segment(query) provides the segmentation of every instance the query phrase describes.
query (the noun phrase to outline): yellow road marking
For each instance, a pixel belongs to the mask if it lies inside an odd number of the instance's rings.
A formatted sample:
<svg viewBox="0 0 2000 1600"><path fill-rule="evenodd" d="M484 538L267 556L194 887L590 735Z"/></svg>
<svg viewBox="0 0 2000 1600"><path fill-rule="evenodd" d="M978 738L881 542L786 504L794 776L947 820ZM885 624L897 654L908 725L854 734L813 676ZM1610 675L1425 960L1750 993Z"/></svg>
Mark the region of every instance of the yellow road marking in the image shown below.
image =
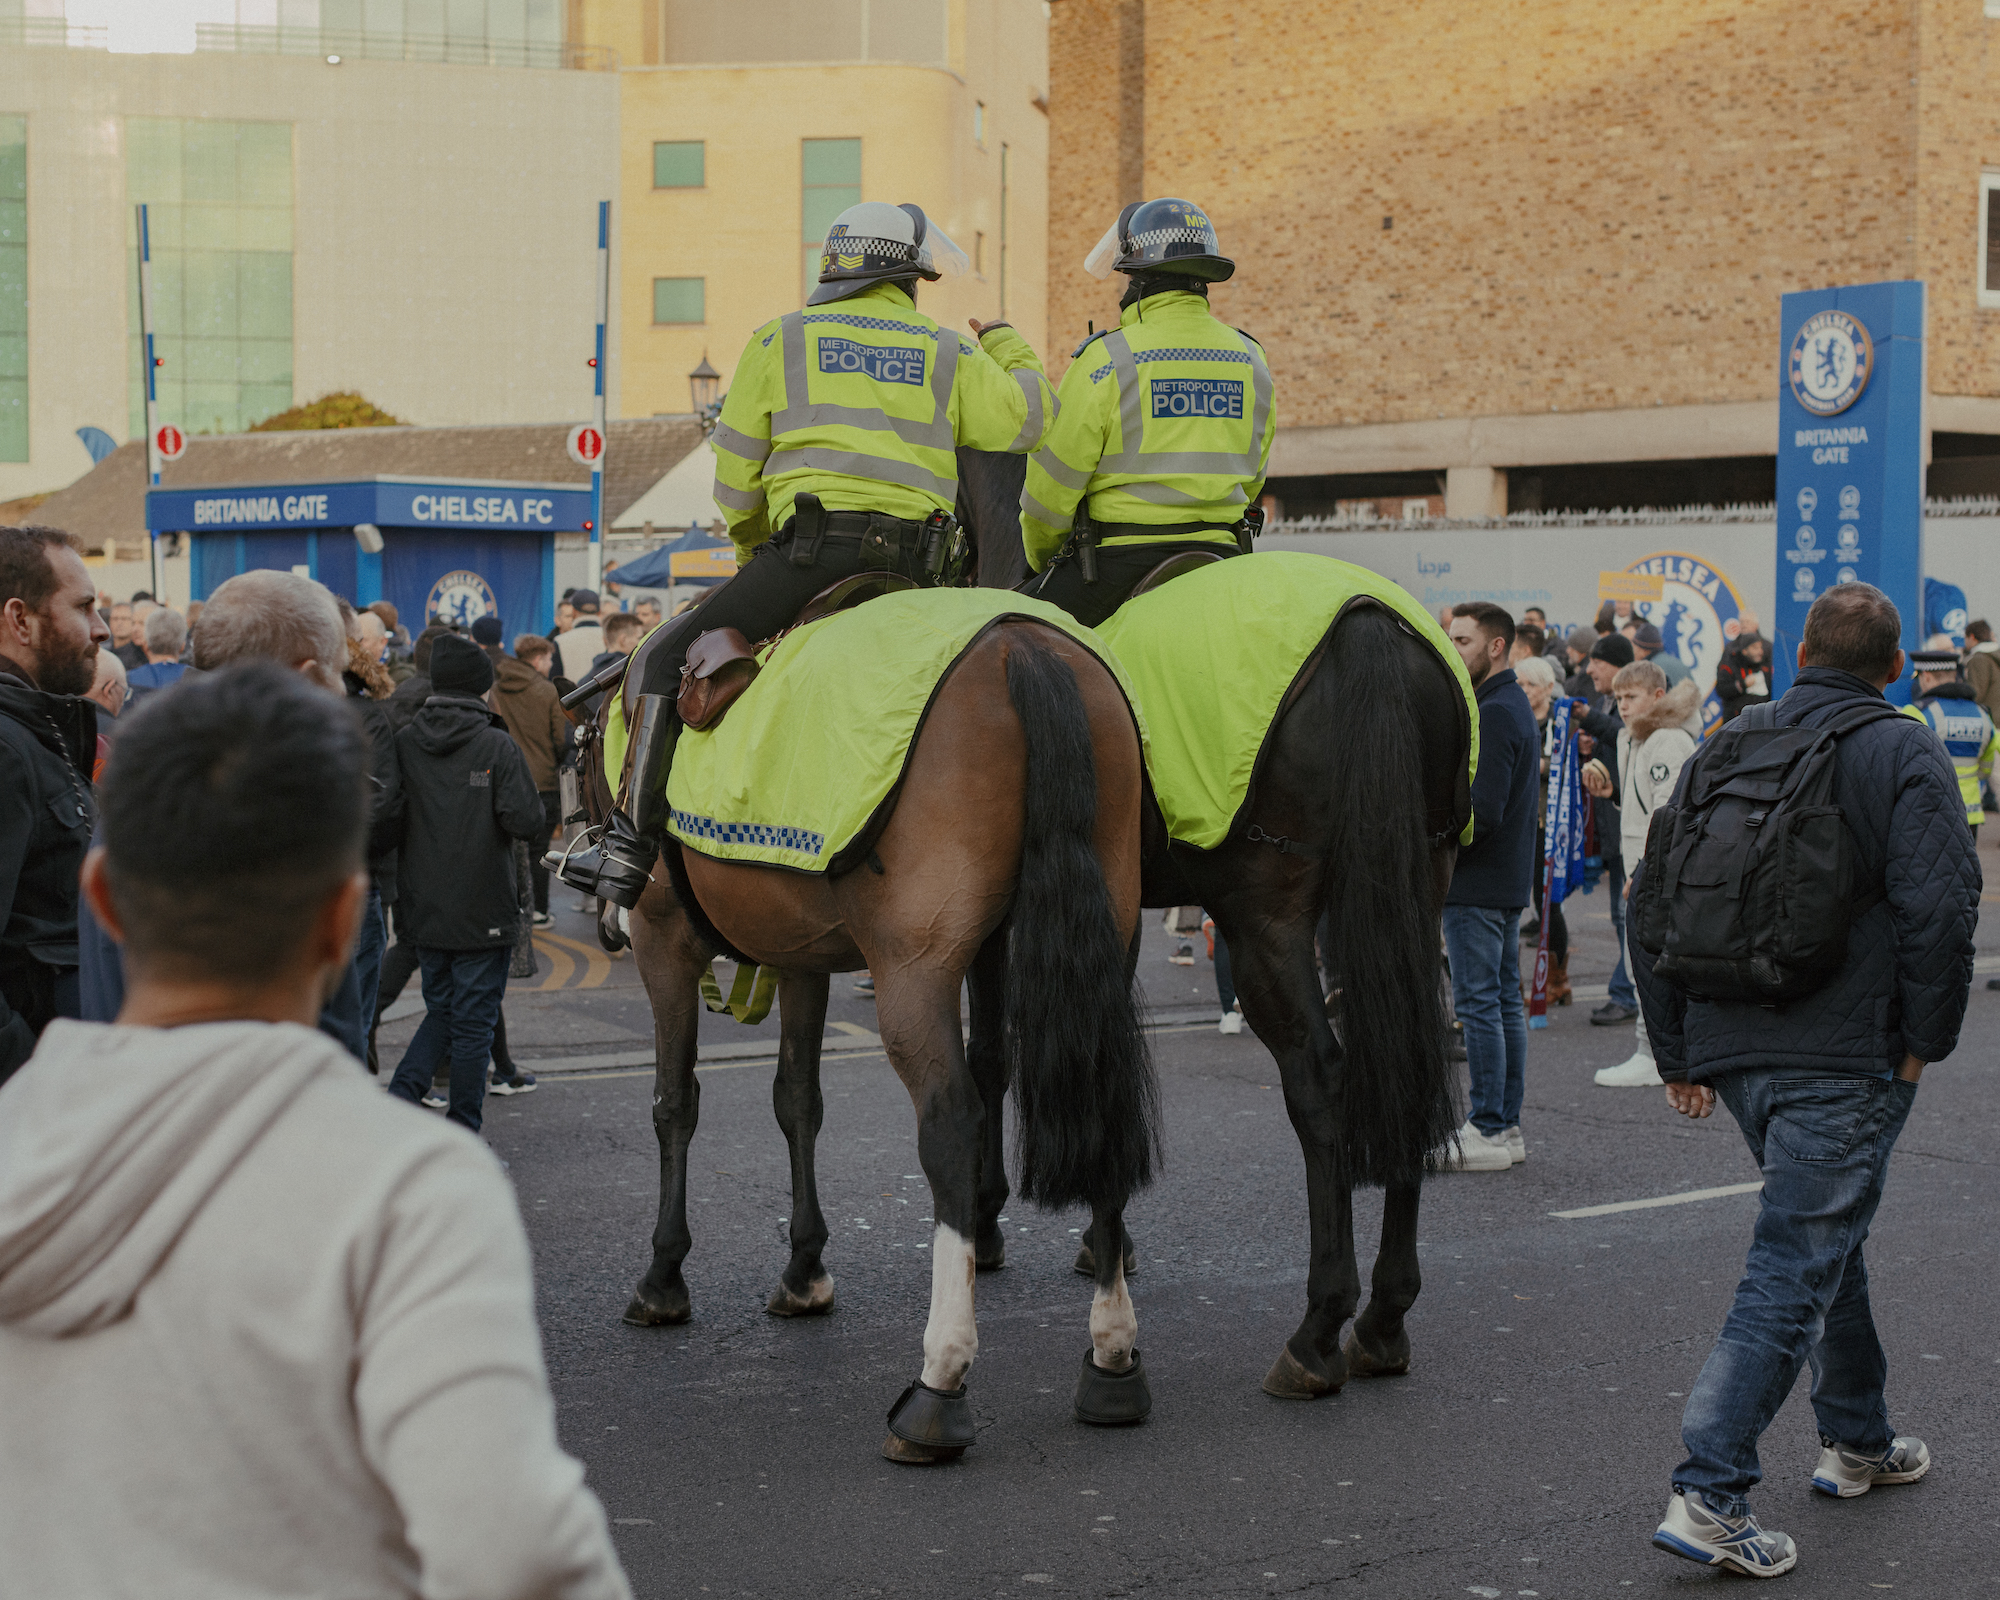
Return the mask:
<svg viewBox="0 0 2000 1600"><path fill-rule="evenodd" d="M585 967L584 977L575 985L580 989L601 987L610 974L611 964L608 955L598 946L548 932L539 932L534 935L537 945L547 950L553 960L561 960L565 968L561 982L544 983L543 988L560 988L566 985L575 965L569 954L583 956Z"/></svg>
<svg viewBox="0 0 2000 1600"><path fill-rule="evenodd" d="M551 942L552 936L539 932L532 935L536 950L550 959L551 971L535 988L544 991L562 989L575 971L575 962L570 956Z"/></svg>

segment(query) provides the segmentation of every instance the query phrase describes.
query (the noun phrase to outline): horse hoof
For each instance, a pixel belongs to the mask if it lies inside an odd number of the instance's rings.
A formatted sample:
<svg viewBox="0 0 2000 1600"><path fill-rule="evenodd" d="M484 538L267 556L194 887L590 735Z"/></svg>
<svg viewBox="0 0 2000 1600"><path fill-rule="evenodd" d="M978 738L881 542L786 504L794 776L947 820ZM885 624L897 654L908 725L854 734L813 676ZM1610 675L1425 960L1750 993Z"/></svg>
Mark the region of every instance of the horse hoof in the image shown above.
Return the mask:
<svg viewBox="0 0 2000 1600"><path fill-rule="evenodd" d="M1095 1426L1108 1427L1133 1425L1145 1420L1153 1405L1139 1350L1133 1349L1129 1367L1122 1372L1114 1372L1097 1366L1092 1352L1086 1351L1074 1401L1074 1413L1078 1421Z"/></svg>
<svg viewBox="0 0 2000 1600"><path fill-rule="evenodd" d="M1400 1358L1375 1356L1361 1341L1357 1333L1351 1330L1341 1349L1350 1373L1365 1377L1382 1377L1405 1375L1410 1369L1410 1352L1407 1337L1402 1337Z"/></svg>
<svg viewBox="0 0 2000 1600"><path fill-rule="evenodd" d="M630 942L621 925L618 916L619 909L612 901L600 900L596 932L600 947L613 956L621 955L628 947Z"/></svg>
<svg viewBox="0 0 2000 1600"><path fill-rule="evenodd" d="M881 1450L883 1458L900 1464L921 1465L943 1464L957 1459L964 1454L965 1447L933 1447L914 1444L891 1433L885 1437Z"/></svg>
<svg viewBox="0 0 2000 1600"><path fill-rule="evenodd" d="M1075 1272L1095 1279L1096 1273L1094 1250L1088 1243L1081 1246L1073 1264ZM1128 1248L1125 1254L1123 1265L1124 1276L1128 1279L1137 1275L1138 1260L1135 1248Z"/></svg>
<svg viewBox="0 0 2000 1600"><path fill-rule="evenodd" d="M781 1280L766 1305L767 1313L782 1317L800 1317L824 1315L834 1306L834 1285L830 1275L822 1274L810 1280L805 1295L799 1295Z"/></svg>
<svg viewBox="0 0 2000 1600"><path fill-rule="evenodd" d="M978 1272L998 1271L1004 1268L1006 1261L1004 1241L999 1241L989 1247L983 1246L979 1247L975 1255L975 1265Z"/></svg>
<svg viewBox="0 0 2000 1600"><path fill-rule="evenodd" d="M649 1297L643 1289L635 1295L624 1312L622 1320L628 1325L643 1327L676 1325L687 1322L691 1316L691 1303L685 1288L663 1297Z"/></svg>
<svg viewBox="0 0 2000 1600"><path fill-rule="evenodd" d="M1302 1400L1316 1399L1339 1391L1341 1382L1314 1372L1301 1363L1287 1345L1262 1382L1264 1392L1278 1398Z"/></svg>
<svg viewBox="0 0 2000 1600"><path fill-rule="evenodd" d="M909 1464L927 1464L952 1460L976 1442L975 1423L964 1385L954 1390L938 1390L918 1381L908 1386L887 1413L889 1436L882 1449L885 1458Z"/></svg>

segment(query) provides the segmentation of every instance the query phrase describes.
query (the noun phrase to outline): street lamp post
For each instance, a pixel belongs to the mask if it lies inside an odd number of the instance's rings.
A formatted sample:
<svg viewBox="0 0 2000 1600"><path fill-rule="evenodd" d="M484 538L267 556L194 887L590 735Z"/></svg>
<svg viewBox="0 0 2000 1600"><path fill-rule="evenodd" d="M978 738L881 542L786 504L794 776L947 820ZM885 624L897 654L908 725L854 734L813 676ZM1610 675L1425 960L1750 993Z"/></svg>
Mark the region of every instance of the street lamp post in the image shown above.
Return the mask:
<svg viewBox="0 0 2000 1600"><path fill-rule="evenodd" d="M721 374L712 367L705 350L701 362L689 375L692 409L705 434L712 432L719 414Z"/></svg>

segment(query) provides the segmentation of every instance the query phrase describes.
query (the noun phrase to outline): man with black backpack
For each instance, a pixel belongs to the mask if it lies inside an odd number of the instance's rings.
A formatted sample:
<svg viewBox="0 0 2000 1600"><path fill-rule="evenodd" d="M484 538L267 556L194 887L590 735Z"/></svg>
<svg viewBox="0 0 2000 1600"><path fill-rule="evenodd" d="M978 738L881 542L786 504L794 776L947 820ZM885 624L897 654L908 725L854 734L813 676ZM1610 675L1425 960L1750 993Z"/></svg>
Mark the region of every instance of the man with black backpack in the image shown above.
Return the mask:
<svg viewBox="0 0 2000 1600"><path fill-rule="evenodd" d="M1884 1395L1886 1360L1872 1322L1862 1248L1924 1066L1952 1053L1968 1000L1981 875L1954 774L1937 739L1881 697L1904 669L1898 609L1875 587L1853 582L1822 594L1806 618L1795 685L1774 705L1750 708L1714 735L1684 770L1672 803L1655 814L1633 903L1635 975L1668 1101L1677 1112L1704 1118L1719 1097L1740 1125L1763 1176L1760 1212L1744 1275L1724 1327L1685 1405L1682 1433L1687 1452L1654 1543L1675 1555L1761 1577L1788 1571L1798 1560L1791 1538L1758 1527L1746 1498L1761 1476L1756 1443L1809 1361L1822 1451L1811 1486L1842 1499L1922 1478L1931 1462L1923 1441L1891 1433Z"/></svg>

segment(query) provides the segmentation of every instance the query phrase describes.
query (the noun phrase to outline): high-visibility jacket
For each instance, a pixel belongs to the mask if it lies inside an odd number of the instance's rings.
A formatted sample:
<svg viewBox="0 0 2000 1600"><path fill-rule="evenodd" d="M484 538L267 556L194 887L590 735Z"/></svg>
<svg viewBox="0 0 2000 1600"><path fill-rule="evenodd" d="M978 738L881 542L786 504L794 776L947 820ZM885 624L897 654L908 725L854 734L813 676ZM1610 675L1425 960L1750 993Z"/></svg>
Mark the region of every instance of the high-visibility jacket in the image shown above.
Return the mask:
<svg viewBox="0 0 2000 1600"><path fill-rule="evenodd" d="M715 431L715 497L741 561L790 519L795 496L810 491L831 510L871 510L914 521L955 506L957 490L956 445L1021 454L1038 446L1055 411L1055 395L1029 342L1011 326L988 329L976 345L917 310L907 294L887 282L840 301L783 316L757 329L740 360Z"/></svg>
<svg viewBox="0 0 2000 1600"><path fill-rule="evenodd" d="M1955 768L1970 825L1976 827L1985 820L1981 790L1994 771L1996 732L1992 720L1972 696L1969 686L1961 682L1943 685L1904 709L1907 715L1927 723L1938 736Z"/></svg>
<svg viewBox="0 0 2000 1600"><path fill-rule="evenodd" d="M1125 307L1119 325L1081 347L1058 389L1059 413L1041 449L1030 459L1022 500L1022 538L1031 569L1042 570L1069 537L1076 505L1086 498L1095 523L1159 525L1237 522L1262 489L1275 429L1274 383L1258 341L1219 321L1199 294L1170 290ZM1150 537L1228 543L1230 535L1214 530L1175 533L1164 527L1158 536L1124 533L1101 538L1103 545L1144 542Z"/></svg>

